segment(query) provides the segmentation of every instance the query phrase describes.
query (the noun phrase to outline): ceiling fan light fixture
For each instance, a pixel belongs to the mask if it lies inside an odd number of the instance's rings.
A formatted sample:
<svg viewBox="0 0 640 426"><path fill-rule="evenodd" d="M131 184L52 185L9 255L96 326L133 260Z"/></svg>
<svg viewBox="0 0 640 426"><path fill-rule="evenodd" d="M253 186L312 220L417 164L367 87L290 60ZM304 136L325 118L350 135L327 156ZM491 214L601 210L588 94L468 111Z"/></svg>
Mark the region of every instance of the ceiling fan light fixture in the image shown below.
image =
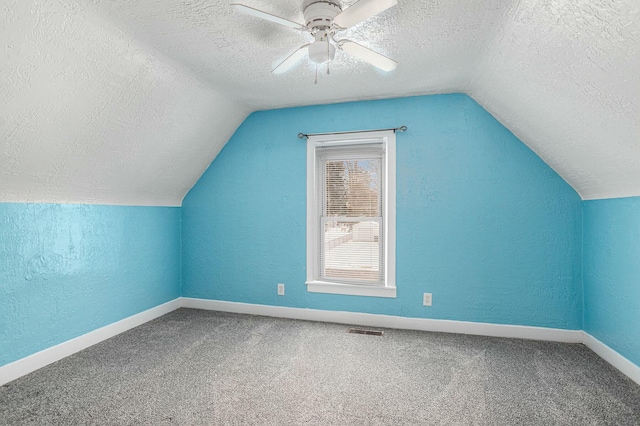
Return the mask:
<svg viewBox="0 0 640 426"><path fill-rule="evenodd" d="M331 61L334 59L336 50L334 45L325 40L323 41L316 41L311 44L308 49L309 58L313 62L317 64L323 64Z"/></svg>

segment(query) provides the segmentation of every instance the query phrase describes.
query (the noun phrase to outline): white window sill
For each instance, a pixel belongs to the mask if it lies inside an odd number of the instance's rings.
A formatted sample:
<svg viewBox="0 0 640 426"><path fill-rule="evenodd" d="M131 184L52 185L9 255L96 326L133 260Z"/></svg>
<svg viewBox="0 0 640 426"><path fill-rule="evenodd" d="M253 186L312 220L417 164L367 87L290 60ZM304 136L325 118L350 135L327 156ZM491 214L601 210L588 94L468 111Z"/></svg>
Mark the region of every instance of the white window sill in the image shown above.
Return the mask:
<svg viewBox="0 0 640 426"><path fill-rule="evenodd" d="M321 293L325 293L347 295L366 296L392 298L396 298L396 287L390 287L374 286L360 285L340 284L318 281L308 281L306 283L308 292Z"/></svg>

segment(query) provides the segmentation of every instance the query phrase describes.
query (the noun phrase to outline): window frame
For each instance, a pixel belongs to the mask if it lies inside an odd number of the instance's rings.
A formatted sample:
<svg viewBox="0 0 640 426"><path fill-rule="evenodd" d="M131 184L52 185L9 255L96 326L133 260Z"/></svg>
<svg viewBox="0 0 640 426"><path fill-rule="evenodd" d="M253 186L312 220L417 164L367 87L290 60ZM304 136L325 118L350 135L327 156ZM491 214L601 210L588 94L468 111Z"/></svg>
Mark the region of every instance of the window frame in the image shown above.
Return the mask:
<svg viewBox="0 0 640 426"><path fill-rule="evenodd" d="M396 214L396 138L394 130L352 133L342 133L322 135L309 135L307 139L307 270L306 284L308 292L396 298L395 262ZM373 142L382 143L383 151L382 159L384 168L383 185L383 196L385 200L382 213L384 264L384 280L383 285L354 284L323 281L319 279L320 236L320 222L317 191L319 178L317 152L318 147L369 145Z"/></svg>

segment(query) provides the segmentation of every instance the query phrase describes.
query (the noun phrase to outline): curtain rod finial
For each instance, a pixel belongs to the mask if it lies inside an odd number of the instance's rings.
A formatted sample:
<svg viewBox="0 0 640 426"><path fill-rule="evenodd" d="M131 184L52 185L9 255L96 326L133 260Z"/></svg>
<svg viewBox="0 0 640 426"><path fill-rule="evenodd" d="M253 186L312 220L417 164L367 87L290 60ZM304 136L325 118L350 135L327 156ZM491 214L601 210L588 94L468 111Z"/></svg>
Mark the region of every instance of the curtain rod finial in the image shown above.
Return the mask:
<svg viewBox="0 0 640 426"><path fill-rule="evenodd" d="M298 139L299 138L301 139L307 137L305 136L308 136L303 133L299 133L298 135Z"/></svg>

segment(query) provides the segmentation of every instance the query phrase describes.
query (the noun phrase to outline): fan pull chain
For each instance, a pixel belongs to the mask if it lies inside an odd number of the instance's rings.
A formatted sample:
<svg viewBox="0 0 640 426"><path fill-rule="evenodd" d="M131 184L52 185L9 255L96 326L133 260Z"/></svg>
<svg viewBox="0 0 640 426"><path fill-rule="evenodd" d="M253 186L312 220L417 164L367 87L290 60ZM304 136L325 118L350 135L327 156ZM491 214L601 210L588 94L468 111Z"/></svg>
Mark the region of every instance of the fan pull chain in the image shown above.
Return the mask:
<svg viewBox="0 0 640 426"><path fill-rule="evenodd" d="M314 84L317 84L318 78L318 65L316 64L315 80Z"/></svg>

